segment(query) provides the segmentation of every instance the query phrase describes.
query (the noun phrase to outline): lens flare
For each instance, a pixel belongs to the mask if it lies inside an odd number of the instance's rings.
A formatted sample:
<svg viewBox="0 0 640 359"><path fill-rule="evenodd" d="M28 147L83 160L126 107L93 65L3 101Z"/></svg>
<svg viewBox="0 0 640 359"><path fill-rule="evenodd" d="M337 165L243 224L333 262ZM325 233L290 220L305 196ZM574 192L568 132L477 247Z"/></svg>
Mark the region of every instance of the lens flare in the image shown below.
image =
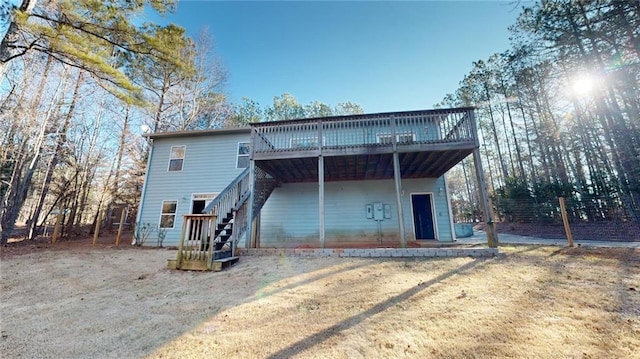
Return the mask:
<svg viewBox="0 0 640 359"><path fill-rule="evenodd" d="M587 74L583 74L578 76L573 80L571 84L572 92L576 95L582 96L587 95L594 89L595 85L595 79L591 75Z"/></svg>

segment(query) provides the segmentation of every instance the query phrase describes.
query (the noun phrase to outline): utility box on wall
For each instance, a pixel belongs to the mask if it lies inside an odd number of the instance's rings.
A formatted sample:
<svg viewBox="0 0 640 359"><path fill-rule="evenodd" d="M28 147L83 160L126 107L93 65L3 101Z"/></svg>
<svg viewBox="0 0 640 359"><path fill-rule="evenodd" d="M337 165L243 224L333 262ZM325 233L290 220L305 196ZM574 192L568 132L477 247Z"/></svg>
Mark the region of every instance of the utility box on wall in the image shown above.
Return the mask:
<svg viewBox="0 0 640 359"><path fill-rule="evenodd" d="M383 203L379 202L377 202L373 204L374 210L374 220L379 221L385 220L384 219L384 210Z"/></svg>
<svg viewBox="0 0 640 359"><path fill-rule="evenodd" d="M389 204L378 202L371 204L366 204L365 209L367 219L373 219L376 221L382 221L385 219L391 219L391 205Z"/></svg>
<svg viewBox="0 0 640 359"><path fill-rule="evenodd" d="M384 204L384 218L387 219L391 219L391 205L389 204Z"/></svg>

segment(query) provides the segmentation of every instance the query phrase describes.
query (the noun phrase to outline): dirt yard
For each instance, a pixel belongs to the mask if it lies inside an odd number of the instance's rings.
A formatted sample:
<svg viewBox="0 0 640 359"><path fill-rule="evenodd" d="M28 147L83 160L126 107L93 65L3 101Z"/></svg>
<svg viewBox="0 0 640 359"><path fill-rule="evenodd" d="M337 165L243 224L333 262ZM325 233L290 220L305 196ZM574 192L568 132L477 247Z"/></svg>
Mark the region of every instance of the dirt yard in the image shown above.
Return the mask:
<svg viewBox="0 0 640 359"><path fill-rule="evenodd" d="M568 248L527 246L501 248L504 254L492 259L366 259L266 257L245 257L225 272L202 273L165 270L166 261L175 257L174 250L133 248L124 244L117 248L105 242L95 247L86 242L78 243L11 245L2 249L0 267L0 358L357 358L421 358L432 357L465 358L513 357L518 358L640 358L640 250Z"/></svg>

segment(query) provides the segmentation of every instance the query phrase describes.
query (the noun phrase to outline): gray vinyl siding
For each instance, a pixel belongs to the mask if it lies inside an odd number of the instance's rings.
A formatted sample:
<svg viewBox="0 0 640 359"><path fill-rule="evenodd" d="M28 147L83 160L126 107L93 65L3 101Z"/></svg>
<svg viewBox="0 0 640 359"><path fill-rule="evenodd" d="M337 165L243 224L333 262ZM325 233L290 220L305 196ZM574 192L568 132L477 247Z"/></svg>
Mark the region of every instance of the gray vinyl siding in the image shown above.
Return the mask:
<svg viewBox="0 0 640 359"><path fill-rule="evenodd" d="M157 237L157 229L159 225L162 201L167 200L177 200L177 211L173 229L167 229L164 246L174 246L178 244L182 225L182 215L190 213L192 193L219 193L235 178L244 170L236 168L238 142L247 142L250 138L248 132L237 134L220 134L208 136L165 138L156 138L153 142L153 146L148 169L147 181L141 203L139 223L146 223L155 229L147 240L147 245L155 245ZM182 171L169 172L168 169L171 147L186 145Z"/></svg>
<svg viewBox="0 0 640 359"><path fill-rule="evenodd" d="M399 239L394 180L375 180L372 181L325 182L325 233L327 242L336 242L365 240L369 241L378 239L378 228L375 220L366 218L366 205L377 201L391 205L391 218L381 222L381 231L384 239ZM262 247L293 247L303 245L317 245L319 240L318 183L287 183L276 189L265 204L261 214L261 224L260 241ZM402 198L405 229L409 240L415 239L411 203L411 193L433 193L435 225L439 241L453 241L444 181L440 178L408 179L402 180L403 193Z"/></svg>

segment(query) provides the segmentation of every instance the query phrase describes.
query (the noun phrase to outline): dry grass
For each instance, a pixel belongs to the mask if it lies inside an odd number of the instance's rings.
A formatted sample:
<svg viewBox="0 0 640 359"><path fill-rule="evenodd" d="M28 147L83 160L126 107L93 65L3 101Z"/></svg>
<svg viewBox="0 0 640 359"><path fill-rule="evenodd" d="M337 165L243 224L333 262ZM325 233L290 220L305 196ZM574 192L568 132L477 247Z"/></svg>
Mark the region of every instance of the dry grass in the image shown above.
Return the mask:
<svg viewBox="0 0 640 359"><path fill-rule="evenodd" d="M161 268L174 252L143 250L84 249L54 252L48 251L5 257L2 262L0 357L34 357L267 358L374 358L431 357L464 358L507 357L530 358L640 358L640 251L629 249L563 249L552 247L519 246L502 248L504 255L491 259L351 259L329 258L247 257L231 269L220 273L171 272Z"/></svg>

